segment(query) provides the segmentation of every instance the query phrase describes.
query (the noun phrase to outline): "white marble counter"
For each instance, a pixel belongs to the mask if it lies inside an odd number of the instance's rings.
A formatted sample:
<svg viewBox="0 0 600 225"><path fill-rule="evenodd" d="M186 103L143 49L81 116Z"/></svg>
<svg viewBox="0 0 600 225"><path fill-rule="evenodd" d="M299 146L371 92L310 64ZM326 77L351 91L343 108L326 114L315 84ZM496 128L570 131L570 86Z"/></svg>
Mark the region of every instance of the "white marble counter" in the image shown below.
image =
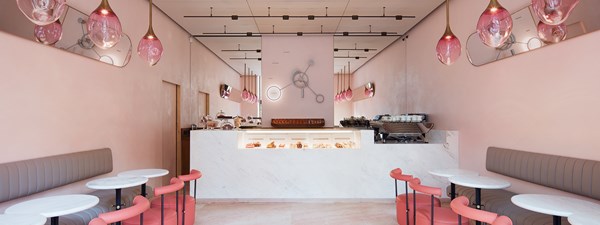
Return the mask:
<svg viewBox="0 0 600 225"><path fill-rule="evenodd" d="M354 149L239 149L238 141L238 131L193 130L191 136L190 167L201 171L204 175L198 182L198 198L208 201L218 200L259 201L351 200L394 200L394 181L389 176L390 169L401 168L404 173L411 174L421 178L424 184L445 188L449 183L444 179L439 179L427 172L431 170L446 168L458 168L458 131L432 131L430 140L431 144L373 144L373 130L360 130L360 148Z"/></svg>

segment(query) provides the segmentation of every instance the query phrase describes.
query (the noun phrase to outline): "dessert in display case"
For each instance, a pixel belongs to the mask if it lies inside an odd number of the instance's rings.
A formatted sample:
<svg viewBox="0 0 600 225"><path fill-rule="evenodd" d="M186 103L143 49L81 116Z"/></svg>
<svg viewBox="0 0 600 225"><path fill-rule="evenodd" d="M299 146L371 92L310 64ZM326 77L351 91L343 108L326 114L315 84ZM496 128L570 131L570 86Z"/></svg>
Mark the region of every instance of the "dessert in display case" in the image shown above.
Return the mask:
<svg viewBox="0 0 600 225"><path fill-rule="evenodd" d="M267 129L263 130L251 130L238 132L238 149L294 149L298 150L311 149L360 149L360 131L356 130L330 129L297 129L293 130L283 129Z"/></svg>

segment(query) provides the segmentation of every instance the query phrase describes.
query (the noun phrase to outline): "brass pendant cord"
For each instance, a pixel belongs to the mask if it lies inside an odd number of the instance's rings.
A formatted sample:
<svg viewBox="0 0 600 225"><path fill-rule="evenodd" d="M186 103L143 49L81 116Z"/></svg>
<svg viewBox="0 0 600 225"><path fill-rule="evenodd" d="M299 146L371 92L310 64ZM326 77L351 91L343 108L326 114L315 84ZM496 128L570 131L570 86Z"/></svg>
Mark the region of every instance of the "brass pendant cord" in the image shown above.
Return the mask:
<svg viewBox="0 0 600 225"><path fill-rule="evenodd" d="M351 75L350 77L351 73L350 66L350 62L348 62L348 89L351 90L350 86L351 84Z"/></svg>
<svg viewBox="0 0 600 225"><path fill-rule="evenodd" d="M152 0L149 0L149 24L148 33L150 33L154 36L152 24L152 7L153 9L152 4L153 6Z"/></svg>
<svg viewBox="0 0 600 225"><path fill-rule="evenodd" d="M449 0L446 0L446 17L447 27L450 27L449 18L450 20L449 13Z"/></svg>

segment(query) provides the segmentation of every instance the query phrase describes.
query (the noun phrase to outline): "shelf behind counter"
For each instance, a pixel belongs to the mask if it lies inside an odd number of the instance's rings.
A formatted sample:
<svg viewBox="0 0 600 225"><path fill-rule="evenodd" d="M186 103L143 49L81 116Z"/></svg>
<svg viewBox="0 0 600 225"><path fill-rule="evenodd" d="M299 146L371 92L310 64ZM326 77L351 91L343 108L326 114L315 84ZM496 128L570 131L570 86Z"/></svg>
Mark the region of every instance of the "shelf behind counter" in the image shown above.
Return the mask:
<svg viewBox="0 0 600 225"><path fill-rule="evenodd" d="M259 129L237 130L191 130L190 168L200 169L205 175L198 184L198 198L204 201L266 201L329 200L360 199L364 200L381 199L393 201L394 195L394 182L389 176L389 171L394 168L400 168L423 179L425 183L443 187L447 181L430 176L427 170L458 167L458 131L432 131L428 136L429 144L403 144L385 145L375 144L373 130L342 129ZM254 146L257 141L261 146Z"/></svg>

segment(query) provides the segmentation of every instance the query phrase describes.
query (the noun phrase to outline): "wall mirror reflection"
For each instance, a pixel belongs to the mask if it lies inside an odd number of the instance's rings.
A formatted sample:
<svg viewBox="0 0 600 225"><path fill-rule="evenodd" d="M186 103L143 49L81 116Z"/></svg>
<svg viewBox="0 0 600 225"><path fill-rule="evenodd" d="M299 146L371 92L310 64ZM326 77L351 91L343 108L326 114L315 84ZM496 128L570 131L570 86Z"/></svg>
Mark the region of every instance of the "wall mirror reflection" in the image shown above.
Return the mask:
<svg viewBox="0 0 600 225"><path fill-rule="evenodd" d="M528 6L512 13L513 25L512 33L508 41L502 46L495 48L489 47L482 43L476 32L471 34L468 39L466 44L467 56L472 65L479 66L502 59L526 52L552 44L558 44L562 41L575 37L600 29L600 14L596 11L600 6L600 1L596 0L580 0L566 20L562 28L551 30L555 33L562 32L566 33L564 40L556 39L555 43L548 41L541 37L538 31L538 25L540 21L534 12L532 7Z"/></svg>
<svg viewBox="0 0 600 225"><path fill-rule="evenodd" d="M86 23L88 19L88 15L68 5L58 21L60 24L58 29L62 28L62 34L59 40L53 44L47 42L45 38L52 39L49 37L42 37L40 41L40 35L34 35L35 25L22 14L14 0L7 0L5 1L0 1L0 30L23 38L49 45L80 55L100 61L109 64L120 67L126 66L130 60L132 52L132 44L129 35L123 34L120 42L112 48L106 50L96 47L88 37L86 29Z"/></svg>

